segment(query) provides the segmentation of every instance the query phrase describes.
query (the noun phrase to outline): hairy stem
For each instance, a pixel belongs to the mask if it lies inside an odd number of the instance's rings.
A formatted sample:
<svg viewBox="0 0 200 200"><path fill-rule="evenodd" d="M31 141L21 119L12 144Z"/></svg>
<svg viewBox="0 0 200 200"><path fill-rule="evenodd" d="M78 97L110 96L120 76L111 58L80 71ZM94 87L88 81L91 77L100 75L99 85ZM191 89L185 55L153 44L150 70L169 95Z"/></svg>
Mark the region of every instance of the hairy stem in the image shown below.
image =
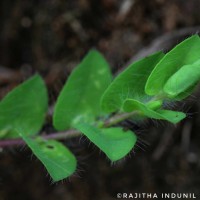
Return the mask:
<svg viewBox="0 0 200 200"><path fill-rule="evenodd" d="M44 139L48 140L50 139L61 140L74 137L78 136L82 133L76 130L67 130L69 131L61 132L53 133L46 135L39 135ZM24 140L20 139L9 139L5 140L0 140L0 148L2 148L14 146L18 146L25 145L25 144Z"/></svg>
<svg viewBox="0 0 200 200"><path fill-rule="evenodd" d="M80 136L81 134L81 132L77 130L76 130L73 129L62 132L59 132L53 133L46 135L40 135L43 139L50 140L48 139L62 140L74 137ZM103 123L102 128L105 127L109 127L118 124L118 123L123 121L137 114L137 112L133 111L135 112L125 113L117 114L108 119ZM16 146L20 146L25 145L25 141L24 143L23 139L17 139L19 138L15 139L0 140L0 148L11 147Z"/></svg>
<svg viewBox="0 0 200 200"><path fill-rule="evenodd" d="M137 111L133 111L135 112L126 113L118 114L110 118L104 122L103 127L110 127L110 126L118 124L118 123L123 121L135 115L136 113L137 115Z"/></svg>

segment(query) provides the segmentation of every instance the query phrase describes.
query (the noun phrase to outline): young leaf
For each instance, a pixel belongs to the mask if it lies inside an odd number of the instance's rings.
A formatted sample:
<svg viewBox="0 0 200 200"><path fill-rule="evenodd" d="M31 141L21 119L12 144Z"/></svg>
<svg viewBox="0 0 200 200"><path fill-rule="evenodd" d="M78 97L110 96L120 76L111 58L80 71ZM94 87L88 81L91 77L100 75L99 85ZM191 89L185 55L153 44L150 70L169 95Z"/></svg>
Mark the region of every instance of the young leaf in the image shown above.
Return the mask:
<svg viewBox="0 0 200 200"><path fill-rule="evenodd" d="M75 172L76 168L76 159L72 153L61 143L57 141L53 140L44 140L41 138L31 139L31 138L26 136L26 135L19 132L19 134L30 148L39 160L43 163L50 175L54 181L58 181L68 177L69 176Z"/></svg>
<svg viewBox="0 0 200 200"><path fill-rule="evenodd" d="M194 35L186 40L179 44L164 56L156 66L149 77L146 84L145 89L146 93L150 95L155 95L161 93L163 93L163 88L168 79L183 66L186 65L192 64L198 60L199 60L200 43L200 39L198 35Z"/></svg>
<svg viewBox="0 0 200 200"><path fill-rule="evenodd" d="M15 129L20 127L24 127L29 135L33 135L37 133L41 128L44 122L46 113L48 106L48 100L46 88L44 83L42 79L39 75L36 75L31 78L20 85L10 92L8 94L0 103L0 133L1 131L0 137L9 138L14 138L19 137Z"/></svg>
<svg viewBox="0 0 200 200"><path fill-rule="evenodd" d="M190 86L188 89L183 92L179 94L175 97L172 98L176 101L179 101L184 99L190 95L195 89L197 85L196 82L195 84Z"/></svg>
<svg viewBox="0 0 200 200"><path fill-rule="evenodd" d="M128 154L135 144L137 140L137 139L136 135L132 132L130 131L126 131L126 132L121 128L109 128L99 129L95 127L88 124L82 123L80 123L75 126L79 130L90 140L104 152L108 157L111 161L116 161L122 158Z"/></svg>
<svg viewBox="0 0 200 200"><path fill-rule="evenodd" d="M124 103L123 108L125 112L140 111L142 115L146 116L150 118L166 120L170 122L175 124L177 123L186 117L185 113L179 112L168 110L157 110L155 111L149 108L144 104L136 100L131 99L127 99Z"/></svg>
<svg viewBox="0 0 200 200"><path fill-rule="evenodd" d="M164 87L164 92L168 94L169 97L173 98L184 92L185 93L186 91L188 95L189 94L191 93L194 86L196 86L200 79L200 60L198 60L198 61L191 65L186 65L184 66L180 69L172 76L169 78ZM191 88L191 92L187 90Z"/></svg>
<svg viewBox="0 0 200 200"><path fill-rule="evenodd" d="M157 63L164 55L161 51L157 53L143 59L132 64L125 70L115 78L115 79L107 89L104 94L101 101L102 109L107 112L113 112L121 109L122 106L124 101L128 98L135 99L142 101L148 101L150 97L145 94L144 89L146 81L149 75Z"/></svg>
<svg viewBox="0 0 200 200"><path fill-rule="evenodd" d="M147 108L148 108L152 110L156 110L160 108L161 108L161 107L163 103L163 101L159 100L154 100L156 101L151 101L146 104Z"/></svg>
<svg viewBox="0 0 200 200"><path fill-rule="evenodd" d="M90 122L94 121L95 117L97 117L101 113L100 108L100 99L103 93L110 83L111 81L111 74L107 63L100 53L96 51L92 50L88 54L75 70L72 73L63 88L58 98L55 108L53 119L54 127L58 130L64 130L68 128L74 124L80 122L78 121Z"/></svg>

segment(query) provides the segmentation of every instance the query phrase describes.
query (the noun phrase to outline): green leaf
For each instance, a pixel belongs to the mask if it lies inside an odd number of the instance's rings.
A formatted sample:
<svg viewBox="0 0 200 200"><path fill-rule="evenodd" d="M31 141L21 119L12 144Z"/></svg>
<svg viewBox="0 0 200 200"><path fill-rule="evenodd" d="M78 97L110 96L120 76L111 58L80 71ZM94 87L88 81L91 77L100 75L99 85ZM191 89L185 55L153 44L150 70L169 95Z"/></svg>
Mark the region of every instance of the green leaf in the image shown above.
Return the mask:
<svg viewBox="0 0 200 200"><path fill-rule="evenodd" d="M168 110L157 110L155 111L149 108L144 104L136 100L131 99L127 99L124 103L123 108L125 112L140 111L141 115L143 115L150 118L157 119L167 120L168 121L175 124L177 123L186 117L185 113L179 112Z"/></svg>
<svg viewBox="0 0 200 200"><path fill-rule="evenodd" d="M76 125L76 128L79 130L90 140L104 152L111 161L116 161L122 158L128 154L135 144L137 140L137 139L136 135L132 132L130 131L126 131L126 132L121 128L109 128L99 129L95 127L88 124L82 123Z"/></svg>
<svg viewBox="0 0 200 200"><path fill-rule="evenodd" d="M111 75L109 67L106 61L101 54L96 51L92 50L88 54L75 70L72 73L63 88L58 98L55 108L53 119L54 127L58 130L63 130L67 129L77 123L81 121L88 122L93 122L95 118L101 114L100 105L100 99L103 93L110 83L111 81Z"/></svg>
<svg viewBox="0 0 200 200"><path fill-rule="evenodd" d="M184 66L175 73L174 75L169 78L164 87L164 92L168 94L169 97L173 98L181 94L182 93L187 93L188 95L192 92L194 87L196 86L200 79L200 60L199 60L193 64Z"/></svg>
<svg viewBox="0 0 200 200"><path fill-rule="evenodd" d="M156 66L149 77L146 84L145 90L147 94L151 95L155 95L164 93L163 88L168 79L182 67L182 66L192 64L198 60L199 60L200 56L199 57L200 47L200 40L198 35L194 35L186 40L179 44L164 56Z"/></svg>
<svg viewBox="0 0 200 200"><path fill-rule="evenodd" d="M128 98L135 99L145 102L149 100L151 98L145 94L144 89L146 82L147 79L149 75L157 63L164 55L162 52L157 52L159 53L154 54L136 62L132 64L125 70L115 78L115 79L107 89L104 94L101 101L102 109L107 112L113 112L121 109L124 101Z"/></svg>
<svg viewBox="0 0 200 200"><path fill-rule="evenodd" d="M198 84L195 84L190 87L185 91L181 93L172 99L176 100L174 101L179 101L184 99L190 95L195 89L197 85Z"/></svg>
<svg viewBox="0 0 200 200"><path fill-rule="evenodd" d="M0 137L7 138L14 138L19 137L18 133L14 130L17 128L22 127L27 130L28 135L33 135L39 132L44 122L48 105L48 100L46 88L44 83L42 79L39 75L36 75L31 78L20 85L10 92L5 97L0 103L0 133L1 131Z"/></svg>
<svg viewBox="0 0 200 200"><path fill-rule="evenodd" d="M146 104L147 108L148 108L152 110L156 110L160 108L161 108L161 107L163 103L163 101L161 100L154 100L156 101L151 101Z"/></svg>
<svg viewBox="0 0 200 200"><path fill-rule="evenodd" d="M58 181L63 179L66 178L74 173L76 169L76 163L77 165L76 159L74 156L67 147L66 147L61 143L54 140L45 140L41 138L31 139L33 138L28 137L20 132L19 134L30 148L39 160L43 163L50 175L54 181Z"/></svg>

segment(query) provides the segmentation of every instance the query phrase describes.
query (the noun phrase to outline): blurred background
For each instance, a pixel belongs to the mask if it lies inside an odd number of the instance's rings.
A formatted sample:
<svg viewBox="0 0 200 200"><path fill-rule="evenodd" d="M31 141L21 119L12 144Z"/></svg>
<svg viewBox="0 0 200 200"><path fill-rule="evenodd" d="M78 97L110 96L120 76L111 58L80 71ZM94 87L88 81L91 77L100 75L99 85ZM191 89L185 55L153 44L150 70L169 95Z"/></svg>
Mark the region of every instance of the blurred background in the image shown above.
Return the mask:
<svg viewBox="0 0 200 200"><path fill-rule="evenodd" d="M0 0L0 99L18 84L37 72L43 76L49 89L50 107L54 103L68 75L90 48L95 48L102 52L109 62L114 74L119 71L128 63L158 50L167 50L189 36L200 31L200 0L194 0L189 1L181 0L98 0ZM129 126L136 131L140 140L129 157L113 165L108 160L103 154L99 154L99 150L84 140L77 138L65 141L66 145L74 152L78 160L78 169L75 175L64 181L52 185L50 178L42 165L31 153L27 148L13 148L0 150L0 200L58 200L115 200L117 193L124 192L132 193L146 192L150 193L175 192L194 192L196 196L200 197L200 131L200 88L197 88L196 93L186 100L177 105L178 109L188 113L188 118L176 126L161 122L151 121L136 125L125 121L122 126ZM48 132L51 128L48 121L44 129Z"/></svg>

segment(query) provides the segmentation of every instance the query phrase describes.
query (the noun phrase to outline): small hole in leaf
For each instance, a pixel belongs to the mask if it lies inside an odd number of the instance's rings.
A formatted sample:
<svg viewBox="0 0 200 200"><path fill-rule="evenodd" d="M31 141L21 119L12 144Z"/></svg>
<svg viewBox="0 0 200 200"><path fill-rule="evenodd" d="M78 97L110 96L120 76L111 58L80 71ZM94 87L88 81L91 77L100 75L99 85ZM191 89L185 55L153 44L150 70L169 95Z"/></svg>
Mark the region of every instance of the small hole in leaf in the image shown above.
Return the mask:
<svg viewBox="0 0 200 200"><path fill-rule="evenodd" d="M54 146L50 145L45 146L49 149L54 149Z"/></svg>

